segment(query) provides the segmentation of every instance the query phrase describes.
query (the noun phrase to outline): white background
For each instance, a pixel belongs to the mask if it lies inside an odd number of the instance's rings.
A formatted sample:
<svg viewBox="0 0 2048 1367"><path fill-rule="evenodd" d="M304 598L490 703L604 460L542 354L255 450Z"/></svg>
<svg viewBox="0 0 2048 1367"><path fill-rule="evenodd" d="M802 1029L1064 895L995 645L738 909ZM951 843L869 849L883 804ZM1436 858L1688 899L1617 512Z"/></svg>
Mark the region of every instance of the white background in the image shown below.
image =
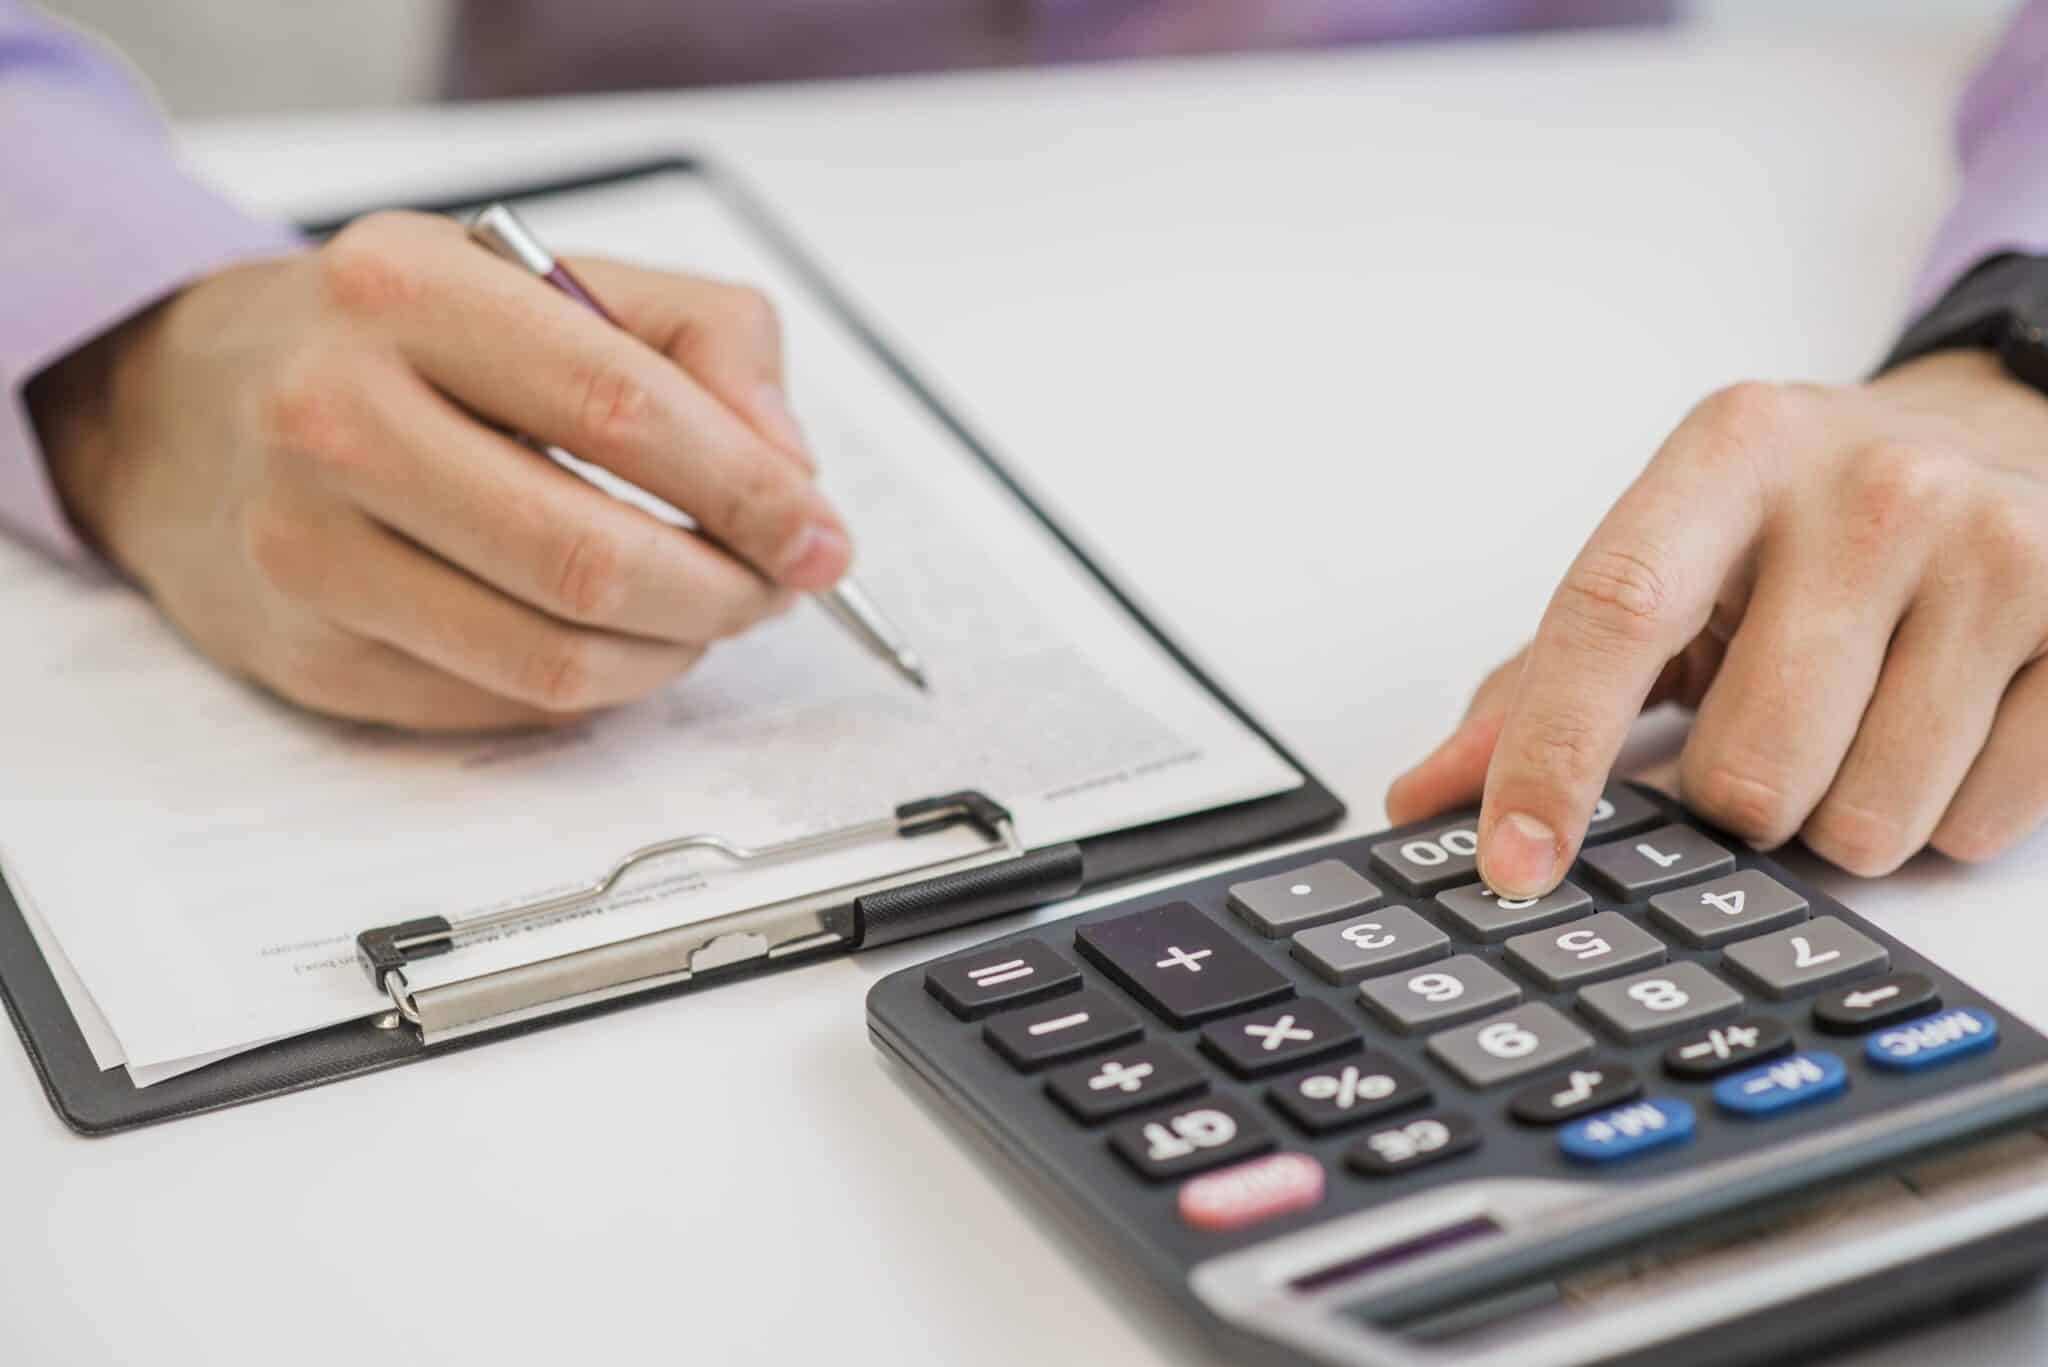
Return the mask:
<svg viewBox="0 0 2048 1367"><path fill-rule="evenodd" d="M1614 492L1691 400L1743 374L1850 378L1886 345L1909 272L1946 192L1947 110L1984 25L1943 23L1552 39L1033 76L997 76L197 127L188 140L201 165L259 204L302 210L685 144L715 146L744 168L962 407L1245 700L1375 825L1384 784L1450 723L1477 674L1516 645L1565 559ZM972 938L955 936L617 1015L433 1063L100 1142L71 1138L45 1108L19 1051L0 1053L0 1358L25 1363L202 1362L1165 1362L1158 1334L910 1099L866 1042L860 1001L874 977ZM1840 888L2013 1004L2041 1016L2040 842L2019 858L1967 875L1930 864L1885 887ZM2048 1300L1864 1355L1861 1367L1943 1360L2016 1366L2048 1359Z"/></svg>

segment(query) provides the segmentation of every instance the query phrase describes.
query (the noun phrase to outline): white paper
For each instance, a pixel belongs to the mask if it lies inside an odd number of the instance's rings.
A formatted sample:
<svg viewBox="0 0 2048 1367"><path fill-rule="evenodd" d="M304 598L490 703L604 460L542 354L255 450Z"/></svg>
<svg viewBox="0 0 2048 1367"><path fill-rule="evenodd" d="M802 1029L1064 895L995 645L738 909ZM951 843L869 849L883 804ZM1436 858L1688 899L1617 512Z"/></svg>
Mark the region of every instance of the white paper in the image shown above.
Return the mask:
<svg viewBox="0 0 2048 1367"><path fill-rule="evenodd" d="M381 1001L353 963L352 936L366 927L431 914L459 916L586 880L634 845L705 830L759 844L879 815L907 799L978 786L1009 804L1028 843L1040 845L1292 788L1301 777L1187 677L957 443L795 288L695 181L679 176L659 190L611 191L550 203L528 215L543 236L660 264L767 282L783 308L803 420L859 546L858 576L924 654L935 690L922 697L862 653L812 604L720 651L664 695L566 732L483 739L424 739L315 719L227 677L188 648L130 591L82 580L18 547L0 545L0 612L30 627L6 672L10 714L37 722L11 743L0 813L7 858L140 1082L196 1060L368 1013ZM926 861L962 836L876 844L740 877L711 862L665 864L600 913L498 939L408 971L423 986Z"/></svg>

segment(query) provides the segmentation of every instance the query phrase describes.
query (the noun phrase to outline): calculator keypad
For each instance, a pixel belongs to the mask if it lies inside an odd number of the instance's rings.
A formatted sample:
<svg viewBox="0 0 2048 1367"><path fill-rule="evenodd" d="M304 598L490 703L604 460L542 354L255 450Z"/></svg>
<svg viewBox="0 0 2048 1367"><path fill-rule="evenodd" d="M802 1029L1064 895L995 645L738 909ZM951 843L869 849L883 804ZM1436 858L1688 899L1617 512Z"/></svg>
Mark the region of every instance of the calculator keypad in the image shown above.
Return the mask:
<svg viewBox="0 0 2048 1367"><path fill-rule="evenodd" d="M1986 1050L2015 1054L2014 1031L1907 950L1890 950L1764 859L1670 818L1668 807L1621 787L1607 792L1570 879L1544 898L1502 901L1477 880L1475 818L1445 819L1404 834L1352 840L1238 876L1195 881L1178 893L1015 936L917 969L926 1024L894 1029L960 1035L1001 1093L967 1079L983 1121L1022 1138L1021 1148L1082 1144L1121 1189L1164 1183L1159 1199L1121 1205L1110 1188L1083 1192L1125 1226L1151 1230L1162 1212L1187 1253L1231 1247L1471 1175L1596 1178L1600 1171L1668 1173L1688 1149L1705 1162L1840 1117L1870 1114L1879 1088L1982 1077ZM1071 1149L1055 1175L1085 1189L1093 1182Z"/></svg>
<svg viewBox="0 0 2048 1367"><path fill-rule="evenodd" d="M1375 906L1383 899L1382 891L1341 860L1329 859L1290 872L1232 885L1227 899L1231 910L1264 935L1277 939L1302 928Z"/></svg>
<svg viewBox="0 0 2048 1367"><path fill-rule="evenodd" d="M1824 916L1786 930L1734 944L1723 957L1734 974L1770 998L1783 999L1828 988L1851 979L1882 972L1890 965L1887 950L1833 916Z"/></svg>
<svg viewBox="0 0 2048 1367"><path fill-rule="evenodd" d="M1081 927L1076 934L1076 946L1110 977L1178 1028L1293 994L1287 978L1190 903L1181 902Z"/></svg>
<svg viewBox="0 0 2048 1367"><path fill-rule="evenodd" d="M1413 970L1369 980L1358 988L1361 1001L1395 1031L1408 1035L1444 1026L1520 1002L1522 989L1480 957L1460 955Z"/></svg>
<svg viewBox="0 0 2048 1367"><path fill-rule="evenodd" d="M1451 953L1451 941L1446 934L1406 907L1391 906L1351 919L1298 932L1292 938L1291 953L1328 982L1343 984L1442 958Z"/></svg>

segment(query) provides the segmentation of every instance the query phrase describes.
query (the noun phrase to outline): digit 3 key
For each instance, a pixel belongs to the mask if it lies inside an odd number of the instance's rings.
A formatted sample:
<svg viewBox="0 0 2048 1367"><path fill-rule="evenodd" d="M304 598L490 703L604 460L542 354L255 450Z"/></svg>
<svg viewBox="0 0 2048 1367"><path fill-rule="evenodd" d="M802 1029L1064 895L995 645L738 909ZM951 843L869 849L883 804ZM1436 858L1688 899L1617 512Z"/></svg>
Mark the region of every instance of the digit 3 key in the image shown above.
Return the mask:
<svg viewBox="0 0 2048 1367"><path fill-rule="evenodd" d="M1831 1325L1846 1332L1896 1314L1924 1318L1969 1285L2048 1261L2048 1100L2048 1041L1956 978L1765 857L1694 821L1661 795L1620 785L1607 791L1583 853L1562 887L1542 899L1499 899L1476 881L1476 826L1471 813L1313 848L1039 926L883 979L868 997L871 1035L1024 1178L1026 1200L1053 1202L1116 1269L1138 1269L1229 1358L1402 1367L1593 1362L1679 1367L1809 1351ZM1656 1280L1693 1246L1728 1294L1664 1292ZM1813 1238L1882 1208L1884 1237ZM1984 1205L1967 1208L1955 1173L1976 1174ZM1712 1260L1735 1237L1744 1256Z"/></svg>

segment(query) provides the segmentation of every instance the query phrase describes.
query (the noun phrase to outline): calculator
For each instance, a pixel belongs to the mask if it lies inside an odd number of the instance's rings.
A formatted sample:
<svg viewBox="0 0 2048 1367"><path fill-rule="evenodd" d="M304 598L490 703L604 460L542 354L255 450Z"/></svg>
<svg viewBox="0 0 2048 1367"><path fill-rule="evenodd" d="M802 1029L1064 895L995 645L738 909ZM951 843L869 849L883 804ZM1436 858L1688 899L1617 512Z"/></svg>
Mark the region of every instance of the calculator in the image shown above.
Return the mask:
<svg viewBox="0 0 2048 1367"><path fill-rule="evenodd" d="M1540 899L1501 899L1477 879L1474 812L1322 845L1046 923L886 977L868 995L870 1034L942 1115L996 1156L1026 1202L1081 1236L1106 1281L1226 1361L1436 1367L1809 1362L1824 1344L1920 1322L2025 1284L2048 1260L2048 1039L1820 890L1648 788L1614 784L1565 883Z"/></svg>

